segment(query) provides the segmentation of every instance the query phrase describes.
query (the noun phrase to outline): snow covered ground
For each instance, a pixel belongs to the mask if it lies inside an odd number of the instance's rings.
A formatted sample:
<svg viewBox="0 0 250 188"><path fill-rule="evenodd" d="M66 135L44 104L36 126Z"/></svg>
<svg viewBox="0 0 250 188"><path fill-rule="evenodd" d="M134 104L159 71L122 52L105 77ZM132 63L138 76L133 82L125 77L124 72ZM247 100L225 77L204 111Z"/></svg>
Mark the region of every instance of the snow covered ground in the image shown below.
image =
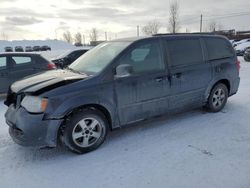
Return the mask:
<svg viewBox="0 0 250 188"><path fill-rule="evenodd" d="M165 117L145 123L140 124L110 133L107 141L96 151L83 155L79 155L73 154L61 148L48 150L46 149L41 150L32 148L27 148L15 145L8 135L7 131L7 127L4 121L4 114L6 107L0 102L0 183L1 188L23 187L28 188L43 188L48 187L52 188L73 187L104 188L102 187L115 188L121 187L126 188L136 187L141 188L159 188L164 187L178 188L182 187L189 188L246 188L250 187L250 63L241 62L241 84L238 94L229 99L228 103L222 112L214 114L205 112L199 109L170 117Z"/></svg>

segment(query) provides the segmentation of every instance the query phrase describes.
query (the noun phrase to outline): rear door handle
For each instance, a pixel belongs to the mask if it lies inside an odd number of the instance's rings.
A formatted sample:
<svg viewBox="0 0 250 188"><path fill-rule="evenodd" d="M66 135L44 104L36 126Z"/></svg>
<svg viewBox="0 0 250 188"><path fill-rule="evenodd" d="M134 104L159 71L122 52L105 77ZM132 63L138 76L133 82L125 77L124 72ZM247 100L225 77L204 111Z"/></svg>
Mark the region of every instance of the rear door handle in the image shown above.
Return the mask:
<svg viewBox="0 0 250 188"><path fill-rule="evenodd" d="M155 81L159 82L163 81L164 77L159 77L155 78Z"/></svg>

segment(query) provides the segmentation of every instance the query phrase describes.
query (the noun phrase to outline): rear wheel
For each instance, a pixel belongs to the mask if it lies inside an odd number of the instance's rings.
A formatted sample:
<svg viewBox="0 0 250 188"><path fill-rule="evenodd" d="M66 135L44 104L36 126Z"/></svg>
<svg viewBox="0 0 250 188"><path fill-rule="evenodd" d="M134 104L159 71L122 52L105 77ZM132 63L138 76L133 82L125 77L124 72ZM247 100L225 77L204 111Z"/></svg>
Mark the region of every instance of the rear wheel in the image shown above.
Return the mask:
<svg viewBox="0 0 250 188"><path fill-rule="evenodd" d="M66 146L72 151L78 153L84 153L92 151L98 148L104 141L106 137L108 128L108 125L104 115L100 112L97 110L90 109L86 109L79 112L72 116L66 124L63 136L63 141Z"/></svg>
<svg viewBox="0 0 250 188"><path fill-rule="evenodd" d="M215 85L210 94L209 99L208 97L207 107L209 111L213 112L217 112L221 111L224 107L227 101L228 97L228 90L225 84L220 83L216 85Z"/></svg>

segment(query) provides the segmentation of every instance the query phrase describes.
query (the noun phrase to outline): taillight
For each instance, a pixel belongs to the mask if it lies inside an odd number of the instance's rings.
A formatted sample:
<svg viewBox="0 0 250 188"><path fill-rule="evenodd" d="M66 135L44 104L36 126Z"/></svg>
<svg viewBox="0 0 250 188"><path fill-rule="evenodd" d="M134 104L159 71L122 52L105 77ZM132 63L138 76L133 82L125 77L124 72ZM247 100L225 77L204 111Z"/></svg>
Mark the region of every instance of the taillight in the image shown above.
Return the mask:
<svg viewBox="0 0 250 188"><path fill-rule="evenodd" d="M239 73L240 70L240 62L237 58L236 62L236 66Z"/></svg>
<svg viewBox="0 0 250 188"><path fill-rule="evenodd" d="M47 65L47 69L49 70L56 69L56 65L54 63L50 63L48 64Z"/></svg>

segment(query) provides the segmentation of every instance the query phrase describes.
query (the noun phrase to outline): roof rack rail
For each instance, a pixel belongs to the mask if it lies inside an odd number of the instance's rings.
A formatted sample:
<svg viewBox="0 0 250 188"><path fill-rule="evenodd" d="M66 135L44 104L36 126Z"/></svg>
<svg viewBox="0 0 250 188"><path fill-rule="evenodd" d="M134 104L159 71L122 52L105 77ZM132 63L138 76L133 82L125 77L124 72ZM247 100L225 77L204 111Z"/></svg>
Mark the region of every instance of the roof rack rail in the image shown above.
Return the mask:
<svg viewBox="0 0 250 188"><path fill-rule="evenodd" d="M179 35L215 35L218 33L212 32L195 32L193 33L162 33L151 35L154 36L164 36Z"/></svg>

